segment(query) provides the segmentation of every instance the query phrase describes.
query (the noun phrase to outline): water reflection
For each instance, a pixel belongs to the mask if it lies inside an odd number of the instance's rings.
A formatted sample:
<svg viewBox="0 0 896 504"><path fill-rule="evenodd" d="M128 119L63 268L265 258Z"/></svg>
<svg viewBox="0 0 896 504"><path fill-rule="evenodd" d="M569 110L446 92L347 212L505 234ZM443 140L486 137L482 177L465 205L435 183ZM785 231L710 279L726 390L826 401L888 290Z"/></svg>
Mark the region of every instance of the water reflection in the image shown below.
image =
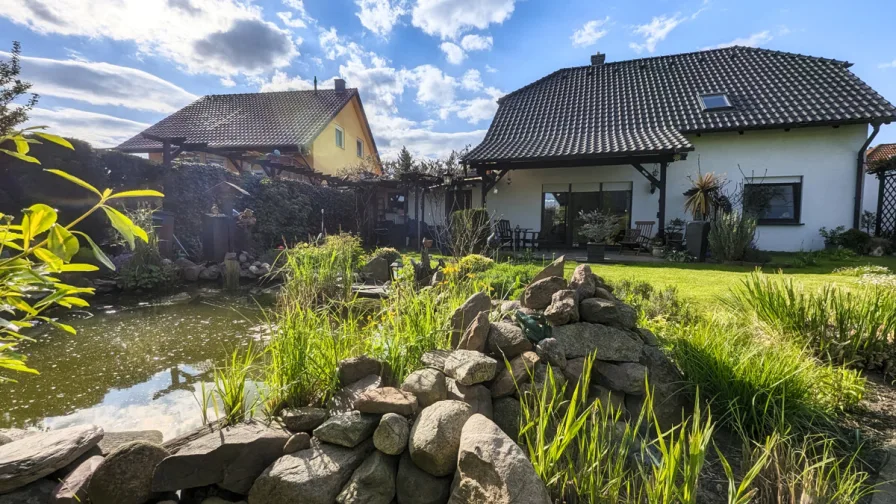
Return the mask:
<svg viewBox="0 0 896 504"><path fill-rule="evenodd" d="M0 398L0 427L58 428L87 423L95 423L109 430L158 429L167 439L199 425L201 421L200 406L196 399L200 394L200 382L210 381L214 363L223 361L234 348L262 338L266 331L255 303L246 298L205 292L171 298L159 303L140 302L121 306L97 306L92 313L70 313L62 320L79 330L75 336L59 331L38 331L33 342L22 343L18 348L29 357L29 363L40 371L40 375L17 374L18 383L5 386Z"/></svg>

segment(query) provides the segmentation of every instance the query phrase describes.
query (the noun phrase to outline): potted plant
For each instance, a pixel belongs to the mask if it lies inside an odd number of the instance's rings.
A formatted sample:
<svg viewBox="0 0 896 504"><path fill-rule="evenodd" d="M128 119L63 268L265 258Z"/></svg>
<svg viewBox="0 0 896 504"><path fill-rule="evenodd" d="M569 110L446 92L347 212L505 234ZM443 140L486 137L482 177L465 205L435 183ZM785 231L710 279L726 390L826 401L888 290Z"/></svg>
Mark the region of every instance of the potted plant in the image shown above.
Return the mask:
<svg viewBox="0 0 896 504"><path fill-rule="evenodd" d="M619 218L610 211L604 211L594 210L589 212L580 211L579 218L582 222L580 230L580 234L589 240L586 246L588 262L602 262L605 257L606 240L611 236L619 229Z"/></svg>
<svg viewBox="0 0 896 504"><path fill-rule="evenodd" d="M831 229L824 227L820 228L819 233L823 238L826 250L835 250L839 248L842 240L842 236L846 231L845 226L841 226Z"/></svg>
<svg viewBox="0 0 896 504"><path fill-rule="evenodd" d="M651 249L651 253L653 257L661 258L664 257L666 250L665 252L664 239L657 236L650 240Z"/></svg>
<svg viewBox="0 0 896 504"><path fill-rule="evenodd" d="M666 226L665 231L666 244L678 249L683 242L684 230L686 223L682 218L676 218L669 221Z"/></svg>

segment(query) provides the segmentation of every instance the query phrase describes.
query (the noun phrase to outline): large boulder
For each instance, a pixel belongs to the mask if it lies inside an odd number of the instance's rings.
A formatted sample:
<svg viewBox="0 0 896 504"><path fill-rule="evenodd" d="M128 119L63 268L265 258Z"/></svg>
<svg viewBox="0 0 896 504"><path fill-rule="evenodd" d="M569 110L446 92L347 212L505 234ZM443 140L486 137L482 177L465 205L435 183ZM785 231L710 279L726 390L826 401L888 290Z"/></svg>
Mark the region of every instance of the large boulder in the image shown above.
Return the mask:
<svg viewBox="0 0 896 504"><path fill-rule="evenodd" d="M542 339L536 346L536 353L541 360L558 367L562 369L566 367L567 363L567 360L563 349L554 337Z"/></svg>
<svg viewBox="0 0 896 504"><path fill-rule="evenodd" d="M340 504L390 504L395 496L395 484L398 461L397 457L387 455L375 449L352 474L348 482L337 497L336 501Z"/></svg>
<svg viewBox="0 0 896 504"><path fill-rule="evenodd" d="M163 441L163 435L161 431L155 430L144 430L142 431L105 432L103 437L98 444L101 455L106 456L120 446L135 441L145 441L149 443L161 445Z"/></svg>
<svg viewBox="0 0 896 504"><path fill-rule="evenodd" d="M617 328L584 322L555 327L552 334L559 343L567 358L585 357L595 351L598 360L625 362L638 362L644 342Z"/></svg>
<svg viewBox="0 0 896 504"><path fill-rule="evenodd" d="M379 422L379 416L371 414L364 414L357 411L333 415L312 432L314 436L324 442L349 447L355 447L372 436Z"/></svg>
<svg viewBox="0 0 896 504"><path fill-rule="evenodd" d="M486 347L487 339L490 328L489 315L489 311L481 311L474 319L471 324L467 327L460 340L457 348L460 349L484 352Z"/></svg>
<svg viewBox="0 0 896 504"><path fill-rule="evenodd" d="M45 504L49 501L56 486L55 482L49 479L41 478L27 485L0 496L0 503L5 504ZM446 496L445 502L448 500Z"/></svg>
<svg viewBox="0 0 896 504"><path fill-rule="evenodd" d="M564 277L565 259L565 255L562 255L557 258L549 265L543 268L540 272L535 275L530 283L533 283L546 278L553 277Z"/></svg>
<svg viewBox="0 0 896 504"><path fill-rule="evenodd" d="M601 361L595 361L593 369L593 380L599 384L611 390L619 391L628 394L642 395L646 393L645 384L645 380L647 377L647 369L644 365L629 362L617 363Z"/></svg>
<svg viewBox="0 0 896 504"><path fill-rule="evenodd" d="M521 411L520 401L513 397L503 397L494 400L493 405L493 420L497 426L515 442L519 442Z"/></svg>
<svg viewBox="0 0 896 504"><path fill-rule="evenodd" d="M492 399L490 391L486 386L479 384L468 386L460 384L451 379L447 379L448 399L465 402L471 407L473 414L478 413L490 418L492 417Z"/></svg>
<svg viewBox="0 0 896 504"><path fill-rule="evenodd" d="M579 299L586 299L594 296L598 283L597 277L593 274L589 265L582 264L576 267L573 272L569 282L569 288L573 290L577 293Z"/></svg>
<svg viewBox="0 0 896 504"><path fill-rule="evenodd" d="M103 460L93 473L88 486L88 494L92 504L143 504L153 497L153 488L154 470L169 454L167 450L158 445L142 441L135 441L118 447Z"/></svg>
<svg viewBox="0 0 896 504"><path fill-rule="evenodd" d="M490 324L490 328L487 343L488 352L493 355L507 359L511 359L524 352L532 349L532 344L525 336L522 330L518 325L507 322L499 322Z"/></svg>
<svg viewBox="0 0 896 504"><path fill-rule="evenodd" d="M98 455L94 455L84 460L74 468L74 470L65 477L61 481L54 490L50 502L61 504L74 504L88 502L88 487L91 479L95 471L104 460L102 456Z"/></svg>
<svg viewBox="0 0 896 504"><path fill-rule="evenodd" d="M391 271L389 262L384 257L375 257L362 267L361 272L364 275L375 282L384 283L391 281Z"/></svg>
<svg viewBox="0 0 896 504"><path fill-rule="evenodd" d="M445 362L445 374L463 385L472 385L488 381L494 378L497 368L497 361L477 351L467 350L454 350Z"/></svg>
<svg viewBox="0 0 896 504"><path fill-rule="evenodd" d="M438 401L445 400L447 396L447 392L444 373L438 370L430 368L424 368L413 372L409 375L401 385L401 390L409 392L415 395L420 406L426 407Z"/></svg>
<svg viewBox="0 0 896 504"><path fill-rule="evenodd" d="M582 301L579 310L581 320L616 327L623 329L631 329L635 328L637 321L637 314L632 307L618 301L614 302L598 298L590 298Z"/></svg>
<svg viewBox="0 0 896 504"><path fill-rule="evenodd" d="M284 445L283 450L284 455L293 453L310 447L310 442L311 436L306 432L300 432L295 434L294 434L288 439Z"/></svg>
<svg viewBox="0 0 896 504"><path fill-rule="evenodd" d="M0 494L6 493L44 477L74 462L78 457L92 448L102 439L104 433L102 428L94 425L85 425L30 435L0 446Z"/></svg>
<svg viewBox="0 0 896 504"><path fill-rule="evenodd" d="M548 401L553 400L557 394L562 393L563 387L567 384L567 380L561 369L542 363L538 363L535 368L535 371L531 382L520 385L520 394L526 394L531 393L539 396L544 395ZM575 384L570 384L570 387L575 387Z"/></svg>
<svg viewBox="0 0 896 504"><path fill-rule="evenodd" d="M445 362L450 355L451 351L440 349L425 352L421 357L421 362L424 366L444 372L444 368Z"/></svg>
<svg viewBox="0 0 896 504"><path fill-rule="evenodd" d="M529 284L524 291L521 301L521 304L525 307L537 310L543 310L551 304L552 298L556 292L567 288L567 282L560 276L554 276L542 279Z"/></svg>
<svg viewBox="0 0 896 504"><path fill-rule="evenodd" d="M554 293L550 304L544 311L545 320L552 326L558 326L579 321L579 315L578 300L576 291L569 289L563 289Z"/></svg>
<svg viewBox="0 0 896 504"><path fill-rule="evenodd" d="M311 432L326 420L329 415L326 409L314 407L300 407L298 408L288 408L281 411L280 417L285 427L292 432Z"/></svg>
<svg viewBox="0 0 896 504"><path fill-rule="evenodd" d="M337 375L339 382L343 387L354 383L370 375L376 375L382 377L386 383L389 381L388 377L392 374L387 364L362 354L361 356L344 359L337 364Z"/></svg>
<svg viewBox="0 0 896 504"><path fill-rule="evenodd" d="M355 403L355 408L362 413L378 414L395 413L406 416L410 416L416 413L418 409L418 402L416 396L412 393L408 392L392 387L385 387L366 391L360 395Z"/></svg>
<svg viewBox="0 0 896 504"><path fill-rule="evenodd" d="M496 398L511 395L516 392L518 386L529 381L530 373L534 373L534 367L540 360L538 356L535 352L527 351L510 360L509 367L504 364L491 385L491 396Z"/></svg>
<svg viewBox="0 0 896 504"><path fill-rule="evenodd" d="M332 504L353 473L373 450L373 444L370 440L363 442L352 448L323 443L313 438L310 449L305 450L279 458L256 479L248 495L248 504L263 504L297 502L305 504Z"/></svg>
<svg viewBox="0 0 896 504"><path fill-rule="evenodd" d="M640 362L648 369L648 384L653 390L653 405L654 413L661 426L665 429L681 423L683 415L689 415L693 406L693 400L689 393L689 387L679 370L660 348L653 346L645 346Z"/></svg>
<svg viewBox="0 0 896 504"><path fill-rule="evenodd" d="M454 312L451 317L451 348L457 348L461 337L468 327L476 318L480 312L491 310L491 301L488 295L483 292L477 292L470 297L459 307Z"/></svg>
<svg viewBox="0 0 896 504"><path fill-rule="evenodd" d="M373 442L375 447L380 451L389 455L396 455L400 454L407 448L410 428L408 421L405 417L394 413L386 413L381 419L373 435Z"/></svg>
<svg viewBox="0 0 896 504"><path fill-rule="evenodd" d="M155 470L152 480L152 490L157 491L175 491L180 489L215 484L224 489L243 494L247 492L255 478L276 459L282 455L284 445L292 434L285 429L274 426L267 426L259 422L237 424L203 436L187 444L176 453L164 459Z"/></svg>
<svg viewBox="0 0 896 504"><path fill-rule="evenodd" d="M397 473L396 486L397 500L398 504L446 504L450 496L452 477L436 477L417 467L410 457L409 453L405 452L400 459Z"/></svg>
<svg viewBox="0 0 896 504"><path fill-rule="evenodd" d="M447 400L436 403L422 410L412 427L409 440L409 450L411 458L418 467L435 476L448 476L454 472L457 460L457 452L460 440L461 431L465 422L472 416L472 408L464 402L452 400Z"/></svg>
<svg viewBox="0 0 896 504"><path fill-rule="evenodd" d="M328 402L327 407L330 414L334 414L347 413L355 410L355 404L358 399L364 392L381 387L383 384L383 379L374 373L344 387L334 394Z"/></svg>
<svg viewBox="0 0 896 504"><path fill-rule="evenodd" d="M461 436L457 465L458 483L451 496L450 503L455 504L478 502L493 504L550 504L551 500L546 488L521 448L511 439L493 422L481 415L474 415L465 423Z"/></svg>

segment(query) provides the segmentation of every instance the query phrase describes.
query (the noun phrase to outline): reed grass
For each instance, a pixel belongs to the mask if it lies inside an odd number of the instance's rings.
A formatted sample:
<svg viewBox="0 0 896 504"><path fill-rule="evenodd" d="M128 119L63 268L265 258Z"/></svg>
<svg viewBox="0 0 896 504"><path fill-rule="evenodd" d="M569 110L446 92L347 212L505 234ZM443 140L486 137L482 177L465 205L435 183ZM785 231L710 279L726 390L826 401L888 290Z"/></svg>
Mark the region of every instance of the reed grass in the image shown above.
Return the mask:
<svg viewBox="0 0 896 504"><path fill-rule="evenodd" d="M354 272L359 268L363 252L359 238L349 234L338 234L325 237L322 243L304 243L283 251L276 262L287 279L284 283L281 298L292 304L303 306L313 306L334 301L345 301L351 299L351 289Z"/></svg>
<svg viewBox="0 0 896 504"><path fill-rule="evenodd" d="M253 417L258 400L256 394L251 394L247 387L250 375L262 354L250 343L245 350L234 349L225 365L216 367L214 371L214 389L223 406L225 424L232 425Z"/></svg>

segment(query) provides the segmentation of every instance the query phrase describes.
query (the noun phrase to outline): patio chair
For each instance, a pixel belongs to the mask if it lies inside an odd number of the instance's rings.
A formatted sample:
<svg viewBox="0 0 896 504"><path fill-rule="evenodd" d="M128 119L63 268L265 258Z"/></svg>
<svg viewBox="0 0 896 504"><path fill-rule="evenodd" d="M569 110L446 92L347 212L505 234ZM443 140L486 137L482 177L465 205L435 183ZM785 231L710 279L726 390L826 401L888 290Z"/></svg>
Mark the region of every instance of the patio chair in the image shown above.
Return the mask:
<svg viewBox="0 0 896 504"><path fill-rule="evenodd" d="M514 241L513 232L510 226L509 220L502 219L495 222L494 231L497 239L499 243L498 248L500 249L509 248L513 248Z"/></svg>
<svg viewBox="0 0 896 504"><path fill-rule="evenodd" d="M635 228L627 230L620 243L620 254L622 254L627 247L635 250L635 255L639 255L641 251L647 249L652 233L652 229L654 225L654 221L635 221Z"/></svg>

